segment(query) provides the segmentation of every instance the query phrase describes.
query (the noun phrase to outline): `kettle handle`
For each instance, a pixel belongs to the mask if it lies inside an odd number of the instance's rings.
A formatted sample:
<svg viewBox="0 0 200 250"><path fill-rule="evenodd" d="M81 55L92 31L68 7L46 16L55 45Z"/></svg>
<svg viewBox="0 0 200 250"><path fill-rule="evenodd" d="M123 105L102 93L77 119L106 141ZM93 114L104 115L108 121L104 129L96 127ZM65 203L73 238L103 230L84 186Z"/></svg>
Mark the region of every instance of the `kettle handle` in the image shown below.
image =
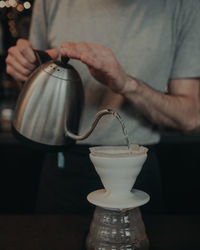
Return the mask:
<svg viewBox="0 0 200 250"><path fill-rule="evenodd" d="M36 61L36 65L37 67L42 65L44 63L48 61L52 60L52 59L46 51L40 50L34 50L36 49L33 50L37 60Z"/></svg>

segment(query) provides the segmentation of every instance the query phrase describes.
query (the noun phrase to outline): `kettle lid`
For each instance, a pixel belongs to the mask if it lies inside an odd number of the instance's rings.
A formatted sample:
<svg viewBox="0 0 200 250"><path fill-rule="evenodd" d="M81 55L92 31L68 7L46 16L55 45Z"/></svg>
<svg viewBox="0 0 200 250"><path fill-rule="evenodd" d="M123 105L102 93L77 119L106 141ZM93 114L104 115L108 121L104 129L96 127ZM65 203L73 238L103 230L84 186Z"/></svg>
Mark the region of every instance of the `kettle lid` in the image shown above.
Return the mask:
<svg viewBox="0 0 200 250"><path fill-rule="evenodd" d="M59 79L66 80L66 81L69 80L69 81L74 80L80 80L80 77L78 73L74 68L72 65L68 64L69 58L67 57L63 57L62 55L61 60L62 61L57 61L51 60L41 65L40 64L41 69L49 74L54 77Z"/></svg>

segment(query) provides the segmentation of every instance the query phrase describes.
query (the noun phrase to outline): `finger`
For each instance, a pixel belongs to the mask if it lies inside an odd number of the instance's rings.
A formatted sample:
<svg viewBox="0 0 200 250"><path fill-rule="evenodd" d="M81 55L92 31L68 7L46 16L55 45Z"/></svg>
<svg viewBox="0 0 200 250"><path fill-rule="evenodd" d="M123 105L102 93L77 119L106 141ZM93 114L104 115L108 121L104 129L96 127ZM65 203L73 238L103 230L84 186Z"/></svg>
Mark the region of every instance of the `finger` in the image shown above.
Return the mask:
<svg viewBox="0 0 200 250"><path fill-rule="evenodd" d="M99 68L99 64L103 64L107 62L105 61L109 61L113 60L113 55L111 51L111 50L100 44L90 44L83 42L66 42L61 45L61 54L64 55L65 55L73 59L78 59L85 63L89 65L95 62L96 62L98 68Z"/></svg>
<svg viewBox="0 0 200 250"><path fill-rule="evenodd" d="M6 61L7 65L11 66L13 69L14 70L23 75L26 76L30 75L30 72L31 74L33 68L31 67L32 68L25 67L19 63L18 62L15 57L11 56L13 55L8 55L8 58L7 56Z"/></svg>
<svg viewBox="0 0 200 250"><path fill-rule="evenodd" d="M8 65L7 64L6 71L6 72L12 76L15 80L20 82L22 81L26 82L25 81L29 78L20 73L15 70L12 66Z"/></svg>
<svg viewBox="0 0 200 250"><path fill-rule="evenodd" d="M61 45L61 51L60 49L61 55L71 57L69 58L76 59L80 59L81 51L80 53L80 48L77 48L79 47L75 44L77 43L67 42L69 43L65 43Z"/></svg>
<svg viewBox="0 0 200 250"><path fill-rule="evenodd" d="M35 68L35 64L30 62L30 61L25 58L23 54L19 51L19 49L15 46L16 47L11 47L8 51L8 55L9 55L16 59L16 60L12 62L11 60L10 63L11 64L17 63L19 64L25 68L31 70L33 70Z"/></svg>
<svg viewBox="0 0 200 250"><path fill-rule="evenodd" d="M58 58L59 54L59 52L55 49L48 49L50 50L46 50L46 51L53 60L56 60Z"/></svg>
<svg viewBox="0 0 200 250"><path fill-rule="evenodd" d="M89 67L99 70L105 71L106 69L111 67L112 65L112 60L105 57L106 56L99 55L95 53L87 53L86 49L83 53L83 49L80 53L80 51L77 52L76 50L70 50L67 48L61 48L61 55L65 55L73 59L78 59Z"/></svg>
<svg viewBox="0 0 200 250"><path fill-rule="evenodd" d="M67 56L72 59L80 59L80 53L77 53L77 52L73 50L73 51L66 48L62 48L61 47L60 52L62 56Z"/></svg>
<svg viewBox="0 0 200 250"><path fill-rule="evenodd" d="M103 70L103 66L105 63L104 61L100 60L97 59L92 56L86 55L85 54L80 56L82 57L80 58L81 62L82 62L87 65L87 66L97 70Z"/></svg>
<svg viewBox="0 0 200 250"><path fill-rule="evenodd" d="M95 58L99 57L95 54L91 44L86 43L82 42L66 42L68 43L63 43L61 46L61 51L60 49L61 55L65 55L73 59L77 59L88 65L88 66L93 64L94 62L94 60L92 60L92 63L89 59L88 61L87 58Z"/></svg>
<svg viewBox="0 0 200 250"><path fill-rule="evenodd" d="M26 59L28 61L33 64L36 62L36 58L31 44L30 42L24 39L19 39L17 42L17 47L21 53Z"/></svg>
<svg viewBox="0 0 200 250"><path fill-rule="evenodd" d="M80 54L82 53L93 54L93 56L99 56L103 57L105 56L112 55L112 51L104 46L105 45L100 44L96 44L83 42L65 42L61 44L61 48L65 48L68 53L73 52L79 53Z"/></svg>

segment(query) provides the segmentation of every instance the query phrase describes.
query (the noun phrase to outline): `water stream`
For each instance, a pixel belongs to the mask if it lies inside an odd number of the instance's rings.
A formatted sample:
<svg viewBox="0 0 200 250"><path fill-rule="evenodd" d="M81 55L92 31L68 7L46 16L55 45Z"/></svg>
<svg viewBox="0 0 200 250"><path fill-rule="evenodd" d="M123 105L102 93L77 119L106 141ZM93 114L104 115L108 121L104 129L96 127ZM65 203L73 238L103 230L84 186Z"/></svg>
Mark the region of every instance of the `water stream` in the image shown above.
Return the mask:
<svg viewBox="0 0 200 250"><path fill-rule="evenodd" d="M115 110L112 114L117 118L121 125L123 134L124 136L124 138L126 142L126 144L128 148L129 151L130 149L130 142L128 137L128 133L124 122L120 115L119 115Z"/></svg>

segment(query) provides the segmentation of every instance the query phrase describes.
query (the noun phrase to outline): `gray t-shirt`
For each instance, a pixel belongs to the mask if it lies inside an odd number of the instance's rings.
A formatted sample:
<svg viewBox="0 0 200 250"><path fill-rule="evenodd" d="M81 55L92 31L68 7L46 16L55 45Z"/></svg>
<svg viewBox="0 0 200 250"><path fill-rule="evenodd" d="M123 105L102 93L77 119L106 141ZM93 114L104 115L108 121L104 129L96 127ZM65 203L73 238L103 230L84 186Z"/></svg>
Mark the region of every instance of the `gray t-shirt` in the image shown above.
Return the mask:
<svg viewBox="0 0 200 250"><path fill-rule="evenodd" d="M36 0L32 20L30 35L30 40L35 47L40 49L55 48L59 49L62 42L69 41L80 41L104 44L107 47L111 49L122 66L129 75L141 80L151 87L159 91L164 92L170 79L175 78L187 78L200 76L200 15L199 0L96 0ZM121 96L114 93L91 77L86 66L80 62L72 59L70 62L79 72L83 81L85 93L85 103L80 126L80 133L86 129L97 112L102 109L107 108L116 109L124 121L128 131L129 138L132 143L147 144L153 144L158 142L160 138L158 129L139 113ZM125 144L121 127L117 119L111 116L105 116L99 123L96 129L89 138L81 142L85 144L114 145Z"/></svg>

